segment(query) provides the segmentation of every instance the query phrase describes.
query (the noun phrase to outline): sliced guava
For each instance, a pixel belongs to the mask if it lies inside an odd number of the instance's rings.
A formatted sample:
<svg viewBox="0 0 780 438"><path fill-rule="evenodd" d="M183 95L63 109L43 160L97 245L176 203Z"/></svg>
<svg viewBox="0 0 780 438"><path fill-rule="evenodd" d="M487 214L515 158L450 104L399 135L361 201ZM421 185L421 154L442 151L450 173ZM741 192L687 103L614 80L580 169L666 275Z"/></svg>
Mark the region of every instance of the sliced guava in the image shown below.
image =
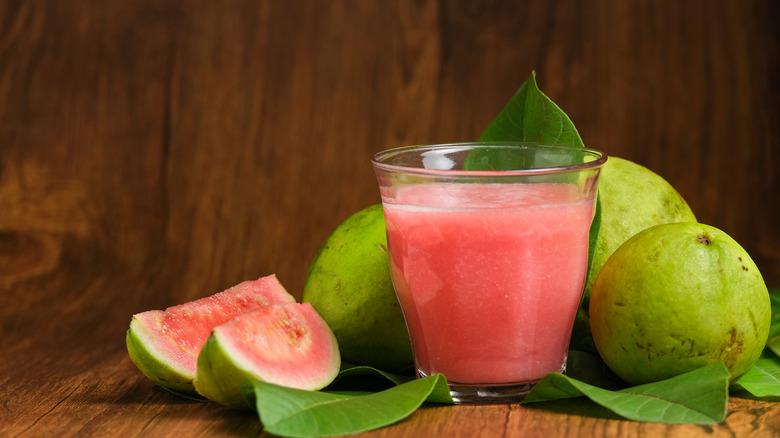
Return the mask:
<svg viewBox="0 0 780 438"><path fill-rule="evenodd" d="M341 362L338 345L334 334L310 303L291 303L271 306L237 316L232 320L215 328L203 347L198 358L197 374L193 383L199 394L209 399L233 408L242 409L250 408L242 393L242 383L248 378L297 389L316 390L323 388L333 381L338 373Z"/></svg>
<svg viewBox="0 0 780 438"><path fill-rule="evenodd" d="M295 302L294 297L287 292L274 274L251 281L246 281L213 295L163 310L151 310L133 316L126 337L126 342L129 355L134 364L149 378L160 385L177 390L192 393L197 393L192 383L196 373L198 355L213 328L226 322L243 313L271 305Z"/></svg>

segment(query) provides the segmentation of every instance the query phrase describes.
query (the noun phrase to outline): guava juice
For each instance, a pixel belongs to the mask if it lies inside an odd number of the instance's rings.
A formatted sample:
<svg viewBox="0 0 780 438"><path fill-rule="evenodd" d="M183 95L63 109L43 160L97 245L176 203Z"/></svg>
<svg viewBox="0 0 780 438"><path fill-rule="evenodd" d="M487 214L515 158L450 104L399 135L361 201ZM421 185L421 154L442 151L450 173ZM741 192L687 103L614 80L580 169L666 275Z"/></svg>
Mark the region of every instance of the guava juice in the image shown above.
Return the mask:
<svg viewBox="0 0 780 438"><path fill-rule="evenodd" d="M421 376L443 373L451 384L480 385L498 385L536 382L548 372L563 372L573 323L582 293L586 275L589 229L594 213L593 198L583 199L582 190L567 183L503 184L424 184L400 186L391 201L383 199L392 278L410 334L417 371Z"/></svg>

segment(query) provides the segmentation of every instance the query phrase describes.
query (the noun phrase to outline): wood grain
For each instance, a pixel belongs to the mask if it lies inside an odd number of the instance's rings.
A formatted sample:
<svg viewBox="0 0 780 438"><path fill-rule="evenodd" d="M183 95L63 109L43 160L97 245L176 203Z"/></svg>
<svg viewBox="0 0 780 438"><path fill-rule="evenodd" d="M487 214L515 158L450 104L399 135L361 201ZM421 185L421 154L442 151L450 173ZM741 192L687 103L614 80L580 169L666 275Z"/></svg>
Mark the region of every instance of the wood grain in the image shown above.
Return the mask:
<svg viewBox="0 0 780 438"><path fill-rule="evenodd" d="M780 135L780 6L772 1L472 1L468 0L336 1L108 1L6 0L0 3L0 329L0 436L255 436L262 431L256 416L184 400L154 388L129 362L123 342L131 314L205 296L247 279L274 273L298 297L310 262L329 233L350 214L379 200L368 157L381 149L405 144L474 140L534 69L540 86L573 120L587 145L644 164L670 181L689 202L700 220L732 234L752 255L769 285L780 286L780 211L778 207ZM424 433L435 436L658 436L775 436L780 433L780 406L767 402L732 397L726 422L710 427L630 423L563 404L542 409L517 406L424 408L402 423L366 435L389 436Z"/></svg>

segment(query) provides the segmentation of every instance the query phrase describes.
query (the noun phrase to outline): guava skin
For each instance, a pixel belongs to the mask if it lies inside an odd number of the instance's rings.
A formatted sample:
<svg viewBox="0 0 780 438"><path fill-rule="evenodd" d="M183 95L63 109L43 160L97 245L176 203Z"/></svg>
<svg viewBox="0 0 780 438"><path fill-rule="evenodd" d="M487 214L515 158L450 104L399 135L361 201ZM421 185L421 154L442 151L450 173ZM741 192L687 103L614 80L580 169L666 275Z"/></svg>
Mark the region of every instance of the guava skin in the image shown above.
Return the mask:
<svg viewBox="0 0 780 438"><path fill-rule="evenodd" d="M654 226L639 233L620 246L603 266L593 286L590 299L590 325L595 345L607 366L629 384L635 385L662 380L717 362L723 362L730 372L732 382L749 370L757 361L766 343L770 327L771 311L768 289L756 265L742 247L727 234L711 226L698 223L674 223Z"/></svg>
<svg viewBox="0 0 780 438"><path fill-rule="evenodd" d="M599 179L599 196L601 207L601 222L597 241L572 337L573 346L589 335L588 318L588 310L591 290L598 274L607 260L619 246L638 232L655 225L679 222L697 222L696 218L686 201L668 182L659 175L640 165L622 158L610 156L602 169Z"/></svg>
<svg viewBox="0 0 780 438"><path fill-rule="evenodd" d="M217 335L213 334L206 342L198 357L198 371L194 383L197 393L210 400L224 405L233 409L244 410L252 409L243 397L241 390L242 381L256 377L244 369L235 365L229 355L218 340Z"/></svg>
<svg viewBox="0 0 780 438"><path fill-rule="evenodd" d="M311 265L302 294L302 302L310 302L324 320L329 324L338 341L343 362L356 365L365 365L392 372L403 372L412 369L413 361L410 340L398 299L395 294L390 275L384 216L381 204L374 204L354 214L336 228L325 242Z"/></svg>
<svg viewBox="0 0 780 438"><path fill-rule="evenodd" d="M194 376L182 370L176 369L162 359L162 355L149 350L151 343L148 338L153 335L145 333L140 333L146 329L134 319L133 319L127 332L126 337L126 344L129 356L132 362L150 379L164 387L187 393L197 393L192 381Z"/></svg>

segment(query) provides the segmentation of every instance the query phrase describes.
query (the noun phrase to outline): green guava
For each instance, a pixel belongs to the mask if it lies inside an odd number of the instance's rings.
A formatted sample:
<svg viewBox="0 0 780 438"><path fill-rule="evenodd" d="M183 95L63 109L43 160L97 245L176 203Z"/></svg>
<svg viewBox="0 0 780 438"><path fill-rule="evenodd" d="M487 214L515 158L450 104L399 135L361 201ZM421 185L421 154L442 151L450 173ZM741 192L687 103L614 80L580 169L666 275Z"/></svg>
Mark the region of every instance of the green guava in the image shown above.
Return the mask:
<svg viewBox="0 0 780 438"><path fill-rule="evenodd" d="M603 266L593 286L590 299L590 324L595 345L605 364L629 384L640 384L662 380L712 363L723 362L730 372L732 381L747 372L757 361L767 341L771 316L770 299L766 285L756 265L742 247L727 234L711 226L698 223L675 223L655 226L638 233L618 248Z"/></svg>
<svg viewBox="0 0 780 438"><path fill-rule="evenodd" d="M413 362L410 340L401 309L390 278L384 217L381 204L375 204L355 213L335 229L323 245L310 266L302 295L302 302L310 302L334 332L340 346L342 361L356 365L366 365L392 372L403 372L411 369Z"/></svg>
<svg viewBox="0 0 780 438"><path fill-rule="evenodd" d="M610 156L602 169L599 179L599 195L601 207L601 220L598 237L583 295L572 335L572 345L576 346L578 342L589 335L588 310L591 290L598 273L607 260L620 245L638 232L655 225L678 222L696 222L696 218L686 201L664 178L645 167L625 159Z"/></svg>
<svg viewBox="0 0 780 438"><path fill-rule="evenodd" d="M249 378L288 387L306 390L318 390L326 386L334 380L340 369L340 360L338 344L331 330L309 303L289 303L264 307L255 311L242 314L222 325L215 327L198 356L196 376L193 383L199 394L211 400L235 409L251 409L242 392L242 383Z"/></svg>
<svg viewBox="0 0 780 438"><path fill-rule="evenodd" d="M131 360L149 379L165 387L191 393L197 393L192 381L196 375L197 357L203 345L213 328L228 321L240 314L270 305L294 302L294 297L287 292L273 274L253 281L246 281L223 291L210 296L162 310L152 310L133 315L126 336L126 345Z"/></svg>

